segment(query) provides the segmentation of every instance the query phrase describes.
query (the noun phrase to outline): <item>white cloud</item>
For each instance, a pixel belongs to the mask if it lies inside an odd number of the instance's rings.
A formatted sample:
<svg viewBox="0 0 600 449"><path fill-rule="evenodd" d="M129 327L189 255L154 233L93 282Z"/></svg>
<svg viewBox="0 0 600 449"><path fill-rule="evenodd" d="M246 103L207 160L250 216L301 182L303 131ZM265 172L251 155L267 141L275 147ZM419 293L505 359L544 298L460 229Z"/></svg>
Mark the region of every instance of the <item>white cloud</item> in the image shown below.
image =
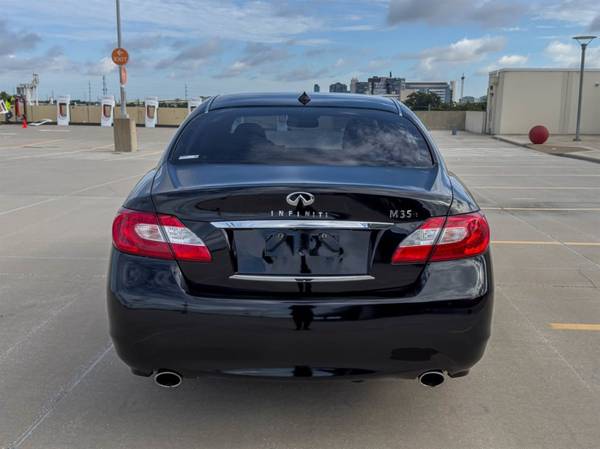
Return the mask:
<svg viewBox="0 0 600 449"><path fill-rule="evenodd" d="M569 23L573 25L588 26L593 22L596 17L600 16L600 3L596 0L562 0L547 3L542 5L539 9L537 14L538 18L548 20L555 20Z"/></svg>
<svg viewBox="0 0 600 449"><path fill-rule="evenodd" d="M482 59L489 54L503 50L507 40L503 37L485 36L481 38L472 39L464 38L445 47L440 47L424 50L416 56L420 61L418 65L418 70L424 74L441 75L447 66L455 66L459 64L466 64L478 61Z"/></svg>
<svg viewBox="0 0 600 449"><path fill-rule="evenodd" d="M299 39L290 41L287 43L291 45L310 46L318 46L331 44L332 42L331 40L323 38L308 38L306 39Z"/></svg>
<svg viewBox="0 0 600 449"><path fill-rule="evenodd" d="M116 70L116 66L110 57L103 57L97 62L88 64L87 68L85 72L86 75L97 76L106 75Z"/></svg>
<svg viewBox="0 0 600 449"><path fill-rule="evenodd" d="M278 46L272 46L260 43L249 43L245 48L241 58L235 61L221 73L216 77L233 77L238 76L250 69L257 67L274 63L289 58L290 54L286 47Z"/></svg>
<svg viewBox="0 0 600 449"><path fill-rule="evenodd" d="M528 57L523 55L518 55L515 54L511 55L505 55L501 57L495 62L484 67L476 71L477 75L487 76L491 72L503 68L510 67L521 66L525 65L528 61Z"/></svg>
<svg viewBox="0 0 600 449"><path fill-rule="evenodd" d="M0 73L26 74L27 73L58 72L79 73L80 67L71 61L64 55L62 50L58 47L52 47L43 54L29 57L18 56L13 54L7 56L3 64L0 64Z"/></svg>
<svg viewBox="0 0 600 449"><path fill-rule="evenodd" d="M0 56L9 55L14 55L15 51L34 49L41 40L40 36L37 34L25 31L19 32L9 30L4 23L0 23Z"/></svg>
<svg viewBox="0 0 600 449"><path fill-rule="evenodd" d="M440 2L439 0L390 0L388 14L388 23L393 25L401 23L412 23L416 21L423 21L437 26L468 22L473 22L488 26L495 26L514 23L528 8L525 3L517 1L475 0L457 0Z"/></svg>
<svg viewBox="0 0 600 449"><path fill-rule="evenodd" d="M276 79L283 80L288 82L299 81L316 81L320 78L328 74L328 68L315 69L315 70L309 68L299 67L278 75Z"/></svg>
<svg viewBox="0 0 600 449"><path fill-rule="evenodd" d="M498 64L501 66L517 66L526 64L528 60L528 57L523 55L518 55L514 54L516 55L505 55L500 58L499 57Z"/></svg>
<svg viewBox="0 0 600 449"><path fill-rule="evenodd" d="M212 38L216 36L223 40L229 39L247 42L265 42L272 43L286 41L291 37L322 28L324 24L323 19L311 16L305 8L297 8L291 13L287 13L281 7L281 1L255 0L243 3L232 0L145 0L122 2L122 15L125 38L135 29L158 30L165 36L184 38ZM60 7L56 7L56 2L34 0L24 3L15 2L11 7L11 15L28 17L34 9L36 17L43 17L46 23L52 23L55 30L72 30L79 24L87 24L84 31L89 35L115 36L113 1L108 9L106 0L86 0L83 8L81 0L60 0Z"/></svg>
<svg viewBox="0 0 600 449"><path fill-rule="evenodd" d="M556 65L560 67L579 67L581 55L581 50L579 45L575 43L566 43L559 41L553 41L546 47L544 51L547 57ZM592 48L587 49L586 58L586 67L600 67L600 48Z"/></svg>
<svg viewBox="0 0 600 449"><path fill-rule="evenodd" d="M348 25L336 27L334 30L337 31L348 32L369 31L375 30L377 28L373 25L365 24L357 24L355 25Z"/></svg>

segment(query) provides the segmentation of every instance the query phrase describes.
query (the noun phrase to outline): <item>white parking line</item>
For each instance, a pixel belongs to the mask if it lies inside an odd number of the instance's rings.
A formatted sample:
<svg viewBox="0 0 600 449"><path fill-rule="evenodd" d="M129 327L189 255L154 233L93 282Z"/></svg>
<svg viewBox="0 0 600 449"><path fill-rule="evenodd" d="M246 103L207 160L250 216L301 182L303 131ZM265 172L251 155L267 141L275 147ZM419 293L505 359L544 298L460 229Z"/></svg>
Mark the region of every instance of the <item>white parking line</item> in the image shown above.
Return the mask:
<svg viewBox="0 0 600 449"><path fill-rule="evenodd" d="M43 407L41 412L35 420L31 424L13 443L8 446L12 449L18 449L48 417L53 412L60 401L78 386L81 382L104 358L113 348L112 342L110 343L87 364L87 366L84 365L83 370L76 374L72 380L65 386L59 389L46 405Z"/></svg>
<svg viewBox="0 0 600 449"><path fill-rule="evenodd" d="M66 139L51 139L53 140L48 140L36 142L30 142L23 144L15 146L14 145L8 146L0 146L0 149L9 149L23 148L34 145L46 145L51 143L60 142Z"/></svg>
<svg viewBox="0 0 600 449"><path fill-rule="evenodd" d="M92 190L96 188L103 187L111 184L128 180L136 178L143 176L146 172L141 173L126 177L87 187L71 192L67 194L54 197L50 198L26 205L0 212L0 216L6 215L43 204L49 203L81 193L87 191Z"/></svg>
<svg viewBox="0 0 600 449"><path fill-rule="evenodd" d="M51 158L57 156L64 155L68 155L95 151L99 149L107 148L113 146L113 144L106 144L108 145L103 145L79 150L58 152L52 152L37 154L33 154L27 155L11 158L4 159L0 159L0 163L12 161L25 159L40 158Z"/></svg>

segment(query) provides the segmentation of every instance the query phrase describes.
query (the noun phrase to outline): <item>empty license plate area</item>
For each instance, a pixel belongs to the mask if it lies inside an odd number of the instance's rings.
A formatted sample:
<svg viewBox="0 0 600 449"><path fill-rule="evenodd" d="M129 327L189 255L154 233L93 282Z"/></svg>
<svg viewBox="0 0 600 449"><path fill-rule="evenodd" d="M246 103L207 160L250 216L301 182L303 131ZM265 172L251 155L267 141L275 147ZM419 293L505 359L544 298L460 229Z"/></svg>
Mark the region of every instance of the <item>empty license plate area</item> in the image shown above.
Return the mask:
<svg viewBox="0 0 600 449"><path fill-rule="evenodd" d="M351 275L367 273L370 256L370 230L335 230L303 229L299 230L281 229L256 229L254 230L235 230L234 235L234 245L237 262L237 272L242 274L291 275Z"/></svg>

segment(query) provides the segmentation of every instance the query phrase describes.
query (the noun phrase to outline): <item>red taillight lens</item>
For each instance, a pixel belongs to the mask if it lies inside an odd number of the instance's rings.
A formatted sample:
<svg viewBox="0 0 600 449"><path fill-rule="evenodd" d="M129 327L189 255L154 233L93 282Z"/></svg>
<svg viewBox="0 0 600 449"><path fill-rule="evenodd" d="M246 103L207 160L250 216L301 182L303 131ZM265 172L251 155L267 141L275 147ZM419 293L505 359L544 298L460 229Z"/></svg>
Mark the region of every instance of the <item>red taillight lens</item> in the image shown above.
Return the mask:
<svg viewBox="0 0 600 449"><path fill-rule="evenodd" d="M427 261L440 261L464 258L482 254L488 248L490 237L489 226L484 216L479 213L451 216L446 219L442 217L436 217L429 219L420 227L402 241L393 255L392 264L405 263L423 263Z"/></svg>
<svg viewBox="0 0 600 449"><path fill-rule="evenodd" d="M202 240L182 223L177 217L162 214L158 216L162 228L177 260L211 262L211 255L208 249Z"/></svg>
<svg viewBox="0 0 600 449"><path fill-rule="evenodd" d="M175 217L168 215L158 215L151 213L121 209L113 223L112 233L114 246L120 251L131 254L163 259L172 259L205 262L211 262L211 255L204 242Z"/></svg>

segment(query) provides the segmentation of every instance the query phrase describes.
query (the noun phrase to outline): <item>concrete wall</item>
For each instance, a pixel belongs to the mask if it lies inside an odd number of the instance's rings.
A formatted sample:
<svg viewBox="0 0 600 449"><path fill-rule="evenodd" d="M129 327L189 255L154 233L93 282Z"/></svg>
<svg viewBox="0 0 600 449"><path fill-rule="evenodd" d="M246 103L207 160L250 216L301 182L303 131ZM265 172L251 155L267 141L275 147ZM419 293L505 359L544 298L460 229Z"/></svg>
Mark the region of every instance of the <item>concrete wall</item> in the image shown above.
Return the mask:
<svg viewBox="0 0 600 449"><path fill-rule="evenodd" d="M415 111L415 114L418 116L428 129L433 130L449 130L455 128L458 130L465 130L466 111Z"/></svg>
<svg viewBox="0 0 600 449"><path fill-rule="evenodd" d="M485 133L486 117L486 111L466 111L465 130L474 133L481 134Z"/></svg>
<svg viewBox="0 0 600 449"><path fill-rule="evenodd" d="M40 105L38 106L28 106L26 111L27 119L31 122L39 121L45 119L49 119L56 122L57 112L57 105Z"/></svg>
<svg viewBox="0 0 600 449"><path fill-rule="evenodd" d="M101 108L100 106L71 105L70 109L71 123L76 124L100 124ZM158 125L169 126L178 126L187 116L188 112L187 108L158 108ZM27 106L27 115L28 121L33 122L45 119L56 121L57 115L57 105L40 105L38 106ZM128 107L127 111L130 116L135 119L137 124L144 125L144 106L140 107ZM118 116L119 110L118 105L115 109L115 117Z"/></svg>
<svg viewBox="0 0 600 449"><path fill-rule="evenodd" d="M487 130L493 134L526 134L534 125L545 125L553 134L571 134L575 132L579 83L579 71L570 69L505 69L491 73L489 82ZM585 134L600 134L600 70L586 70L583 89L583 101L581 131Z"/></svg>
<svg viewBox="0 0 600 449"><path fill-rule="evenodd" d="M416 111L417 115L429 129L442 130L449 130L453 128L464 131L465 127L466 111ZM76 124L100 124L101 106L89 106L72 105L70 110L71 116L71 123ZM158 108L158 125L169 126L177 126L188 116L187 108ZM57 112L56 105L41 105L39 106L28 106L27 117L30 122L45 119L50 119L56 122ZM134 118L138 125L144 125L144 106L140 107L128 107L127 111L130 117ZM118 114L118 105L115 109L115 118Z"/></svg>

